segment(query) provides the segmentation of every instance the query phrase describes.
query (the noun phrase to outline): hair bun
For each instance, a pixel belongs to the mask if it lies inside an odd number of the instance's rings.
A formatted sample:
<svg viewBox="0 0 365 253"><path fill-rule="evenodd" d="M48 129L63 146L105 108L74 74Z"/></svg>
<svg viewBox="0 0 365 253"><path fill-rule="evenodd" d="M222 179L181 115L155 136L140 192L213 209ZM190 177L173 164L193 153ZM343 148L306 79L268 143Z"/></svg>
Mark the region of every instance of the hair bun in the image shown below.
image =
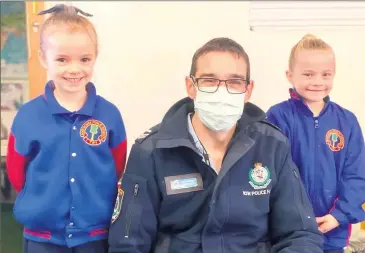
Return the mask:
<svg viewBox="0 0 365 253"><path fill-rule="evenodd" d="M304 40L314 40L318 39L318 37L312 34L307 34L301 39Z"/></svg>
<svg viewBox="0 0 365 253"><path fill-rule="evenodd" d="M58 4L46 10L44 10L38 13L38 15L53 14L59 14L76 15L79 13L80 13L85 16L90 17L94 15L87 13L76 7L63 4Z"/></svg>

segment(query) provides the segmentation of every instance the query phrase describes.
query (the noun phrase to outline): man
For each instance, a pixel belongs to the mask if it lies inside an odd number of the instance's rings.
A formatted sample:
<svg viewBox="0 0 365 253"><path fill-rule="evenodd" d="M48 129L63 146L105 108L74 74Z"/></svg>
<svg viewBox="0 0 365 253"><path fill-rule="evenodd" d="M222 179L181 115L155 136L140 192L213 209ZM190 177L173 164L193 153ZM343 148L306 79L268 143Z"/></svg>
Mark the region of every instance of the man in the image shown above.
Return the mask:
<svg viewBox="0 0 365 253"><path fill-rule="evenodd" d="M250 78L250 69L249 58L242 47L231 39L225 38L217 38L208 42L195 53L192 62L190 76L186 78L186 88L189 97L177 102L167 113L161 123L148 131L133 145L125 173L118 189L118 194L109 235L110 253L174 253L178 252L191 253L267 253L271 252L284 253L321 253L322 238L318 230L313 212L300 180L298 171L291 159L289 143L281 132L265 121L265 113L256 106L248 102L254 85Z"/></svg>

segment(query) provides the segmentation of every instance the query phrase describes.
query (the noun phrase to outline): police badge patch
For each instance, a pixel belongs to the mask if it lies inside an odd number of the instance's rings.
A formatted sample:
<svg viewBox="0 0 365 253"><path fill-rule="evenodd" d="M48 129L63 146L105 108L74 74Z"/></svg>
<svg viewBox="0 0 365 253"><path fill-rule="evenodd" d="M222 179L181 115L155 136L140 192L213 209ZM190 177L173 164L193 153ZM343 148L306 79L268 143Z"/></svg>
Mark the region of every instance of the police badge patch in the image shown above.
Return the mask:
<svg viewBox="0 0 365 253"><path fill-rule="evenodd" d="M270 183L271 182L270 173L269 169L265 166L262 165L262 163L255 163L254 166L254 168L249 171L249 177L250 181L249 182L252 187L256 190L261 189L265 189Z"/></svg>
<svg viewBox="0 0 365 253"><path fill-rule="evenodd" d="M124 192L122 188L121 187L121 181L119 181L118 184L118 193L115 204L113 212L112 217L111 223L114 223L118 218L120 214L122 206L122 204L124 196Z"/></svg>

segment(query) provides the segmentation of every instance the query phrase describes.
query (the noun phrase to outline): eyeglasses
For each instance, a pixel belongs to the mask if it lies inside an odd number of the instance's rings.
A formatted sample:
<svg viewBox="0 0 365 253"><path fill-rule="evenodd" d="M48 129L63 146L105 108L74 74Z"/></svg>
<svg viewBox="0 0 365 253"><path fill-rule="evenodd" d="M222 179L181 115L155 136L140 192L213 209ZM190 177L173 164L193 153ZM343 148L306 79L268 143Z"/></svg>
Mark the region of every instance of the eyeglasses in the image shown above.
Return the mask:
<svg viewBox="0 0 365 253"><path fill-rule="evenodd" d="M249 83L249 80L247 80L239 78L230 79L226 80L222 80L214 78L197 78L191 75L190 77L192 78L193 82L197 87L199 91L207 93L215 93L218 89L222 81L225 85L228 92L228 93L235 94L241 94L246 92L247 91L247 87Z"/></svg>

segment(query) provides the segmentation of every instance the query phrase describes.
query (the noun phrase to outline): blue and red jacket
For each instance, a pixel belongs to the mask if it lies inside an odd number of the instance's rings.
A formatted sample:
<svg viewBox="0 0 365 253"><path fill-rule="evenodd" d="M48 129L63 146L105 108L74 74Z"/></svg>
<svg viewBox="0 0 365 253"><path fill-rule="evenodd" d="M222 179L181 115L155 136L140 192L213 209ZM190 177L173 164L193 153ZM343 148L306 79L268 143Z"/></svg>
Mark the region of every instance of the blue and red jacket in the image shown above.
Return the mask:
<svg viewBox="0 0 365 253"><path fill-rule="evenodd" d="M365 201L365 152L364 139L359 124L355 115L337 104L329 100L329 97L325 98L326 103L324 108L318 117L314 117L311 111L296 92L291 88L291 98L287 101L272 106L267 113L268 120L279 127L284 132L291 142L292 154L293 159L299 169L304 184L313 206L316 217L332 214L341 225L331 231L324 234L325 240L324 249L328 250L346 247L351 231L351 224L365 220L365 213L361 206Z"/></svg>
<svg viewBox="0 0 365 253"><path fill-rule="evenodd" d="M41 242L45 242L72 247L91 241L107 238L117 187L117 182L124 169L126 157L126 135L123 121L120 113L116 106L96 94L95 86L90 82L86 87L88 94L85 104L79 111L71 112L62 107L56 100L53 93L53 82L49 81L46 86L44 94L24 104L19 110L13 122L9 139L7 159L7 170L10 182L19 193L14 206L14 215L17 221L24 225L24 237L30 240Z"/></svg>

